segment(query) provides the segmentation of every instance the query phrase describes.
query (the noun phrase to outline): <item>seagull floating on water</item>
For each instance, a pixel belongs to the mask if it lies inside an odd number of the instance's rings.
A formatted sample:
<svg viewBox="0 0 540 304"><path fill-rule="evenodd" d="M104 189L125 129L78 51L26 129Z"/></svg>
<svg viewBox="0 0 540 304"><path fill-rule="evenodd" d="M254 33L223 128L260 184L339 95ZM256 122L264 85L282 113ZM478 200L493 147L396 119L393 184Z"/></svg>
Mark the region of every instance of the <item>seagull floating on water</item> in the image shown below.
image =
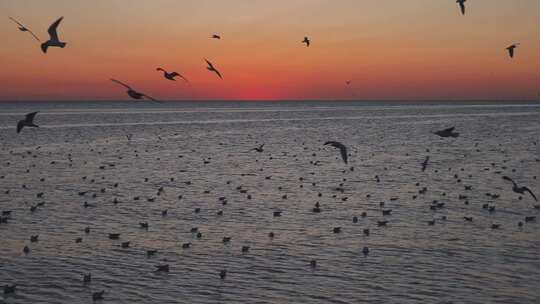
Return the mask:
<svg viewBox="0 0 540 304"><path fill-rule="evenodd" d="M51 25L48 30L48 35L49 33L50 38L49 40L41 44L41 48L44 54L45 53L46 53L48 48L51 47L57 47L64 48L66 45L66 43L60 41L58 36L57 29L59 25L63 19L63 17L61 17Z"/></svg>
<svg viewBox="0 0 540 304"><path fill-rule="evenodd" d="M37 125L35 125L33 121L35 117L38 112L31 112L33 113L26 114L26 116L24 120L20 120L17 125L17 133L20 133L22 129L26 126L27 127L40 127Z"/></svg>
<svg viewBox="0 0 540 304"><path fill-rule="evenodd" d="M12 20L12 21L18 25L18 29L22 32L27 32L31 34L37 41L40 41L40 39L30 30L25 26L23 25L19 22L13 18L11 17L8 18Z"/></svg>

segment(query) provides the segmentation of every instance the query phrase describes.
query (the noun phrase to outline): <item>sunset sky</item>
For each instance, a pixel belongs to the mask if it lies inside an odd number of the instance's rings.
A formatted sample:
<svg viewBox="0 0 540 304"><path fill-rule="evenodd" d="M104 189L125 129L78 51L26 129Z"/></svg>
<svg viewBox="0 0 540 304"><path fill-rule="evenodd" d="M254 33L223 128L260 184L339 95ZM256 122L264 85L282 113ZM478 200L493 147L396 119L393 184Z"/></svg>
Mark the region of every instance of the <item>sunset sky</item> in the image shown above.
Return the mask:
<svg viewBox="0 0 540 304"><path fill-rule="evenodd" d="M540 91L540 0L468 0L466 17L461 15L455 0L146 0L0 0L0 37L0 100L128 100L124 89L110 81L111 77L124 81L139 90L160 100L223 99L491 99L538 99ZM51 48L47 54L42 53L37 42L28 34L19 31L8 16L19 20L44 40L48 26L60 16L66 17L59 28L60 38L68 44L65 49ZM158 66L181 73L191 80L191 84L167 81L154 69ZM206 70L203 58L209 58L224 75L223 81ZM505 47L516 42L522 43L512 61L505 52ZM305 35L311 38L312 46L307 48L300 43ZM214 32L223 36L221 40L209 39Z"/></svg>

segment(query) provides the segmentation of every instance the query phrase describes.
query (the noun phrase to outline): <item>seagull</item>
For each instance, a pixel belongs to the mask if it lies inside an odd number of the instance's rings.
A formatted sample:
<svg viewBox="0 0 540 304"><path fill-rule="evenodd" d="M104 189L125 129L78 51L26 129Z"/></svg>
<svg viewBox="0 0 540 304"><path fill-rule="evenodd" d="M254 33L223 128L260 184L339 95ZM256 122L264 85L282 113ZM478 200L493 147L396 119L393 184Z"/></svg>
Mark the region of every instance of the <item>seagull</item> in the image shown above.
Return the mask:
<svg viewBox="0 0 540 304"><path fill-rule="evenodd" d="M509 181L513 182L513 186L512 190L516 193L520 194L524 194L526 192L530 193L530 195L536 200L534 201L538 201L537 197L534 194L528 187L522 186L524 187L519 187L510 177L506 176L504 176L503 179Z"/></svg>
<svg viewBox="0 0 540 304"><path fill-rule="evenodd" d="M444 138L447 137L452 137L457 138L459 135L459 133L455 132L453 132L455 128L456 127L453 127L434 132L432 133Z"/></svg>
<svg viewBox="0 0 540 304"><path fill-rule="evenodd" d="M351 83L350 79L349 81L348 79L346 82L346 85L350 85Z"/></svg>
<svg viewBox="0 0 540 304"><path fill-rule="evenodd" d="M520 43L516 43L514 44L513 44L506 48L507 52L508 51L510 58L513 58L514 56L515 49L520 45Z"/></svg>
<svg viewBox="0 0 540 304"><path fill-rule="evenodd" d="M57 47L64 48L66 45L66 43L60 41L58 36L57 29L60 23L63 19L63 17L61 17L56 21L49 27L48 31L50 38L49 40L41 44L41 48L44 54L45 53L47 52L48 47Z"/></svg>
<svg viewBox="0 0 540 304"><path fill-rule="evenodd" d="M458 3L460 7L462 14L465 15L465 2L468 0L457 0L456 3Z"/></svg>
<svg viewBox="0 0 540 304"><path fill-rule="evenodd" d="M204 59L208 65L207 69L212 72L214 72L218 75L220 79L224 79L223 78L220 72L215 68L211 62L206 59Z"/></svg>
<svg viewBox="0 0 540 304"><path fill-rule="evenodd" d="M429 160L430 157L428 156L426 156L426 158L422 164L422 172L424 172L428 164Z"/></svg>
<svg viewBox="0 0 540 304"><path fill-rule="evenodd" d="M214 34L209 38L216 39L221 39L221 36L216 34Z"/></svg>
<svg viewBox="0 0 540 304"><path fill-rule="evenodd" d="M35 117L38 112L31 112L33 113L26 114L26 116L24 120L20 120L17 124L17 133L20 133L24 126L25 127L40 127L37 125L35 125L33 121Z"/></svg>
<svg viewBox="0 0 540 304"><path fill-rule="evenodd" d="M159 101L149 96L142 93L136 91L129 86L115 79L113 79L111 78L110 80L123 86L127 88L128 89L127 94L134 99L135 99L139 100L144 98L144 97L150 100L155 102L159 102Z"/></svg>
<svg viewBox="0 0 540 304"><path fill-rule="evenodd" d="M305 43L307 48L308 47L309 47L311 42L309 38L307 36L303 38L305 39L300 43Z"/></svg>
<svg viewBox="0 0 540 304"><path fill-rule="evenodd" d="M340 150L343 161L347 164L348 163L347 158L347 150L346 146L339 142L335 141L329 141L324 143L325 147L327 145L331 145L332 147L339 148Z"/></svg>
<svg viewBox="0 0 540 304"><path fill-rule="evenodd" d="M174 77L179 77L183 79L185 82L189 82L185 77L180 74L176 72L173 72L169 73L165 70L160 67L159 67L155 70L160 71L162 71L164 75L165 78L172 81L175 81Z"/></svg>
<svg viewBox="0 0 540 304"><path fill-rule="evenodd" d="M13 18L11 17L8 18L10 19L14 22L19 26L18 29L22 32L29 32L37 41L41 41L40 40L33 32L23 25Z"/></svg>
<svg viewBox="0 0 540 304"><path fill-rule="evenodd" d="M264 152L264 149L263 148L265 144L261 144L260 146L255 148L251 149L251 151L255 151L260 153Z"/></svg>

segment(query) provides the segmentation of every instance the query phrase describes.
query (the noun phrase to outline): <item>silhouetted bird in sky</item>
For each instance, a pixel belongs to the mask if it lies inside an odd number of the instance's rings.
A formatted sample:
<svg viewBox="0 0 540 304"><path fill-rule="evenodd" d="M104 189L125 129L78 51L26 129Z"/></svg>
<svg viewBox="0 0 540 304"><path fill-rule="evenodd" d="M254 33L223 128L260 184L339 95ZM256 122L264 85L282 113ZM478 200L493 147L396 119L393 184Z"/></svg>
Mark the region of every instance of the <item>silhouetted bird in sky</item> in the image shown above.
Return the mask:
<svg viewBox="0 0 540 304"><path fill-rule="evenodd" d="M306 36L302 42L303 43L307 44L306 45L306 47L309 47L311 43L310 39Z"/></svg>
<svg viewBox="0 0 540 304"><path fill-rule="evenodd" d="M19 26L18 29L22 32L27 32L31 34L37 41L41 41L40 40L33 32L23 25L13 18L11 17L8 18L10 19L14 22Z"/></svg>
<svg viewBox="0 0 540 304"><path fill-rule="evenodd" d="M460 7L462 14L465 15L465 2L468 0L457 0L456 3L458 3Z"/></svg>
<svg viewBox="0 0 540 304"><path fill-rule="evenodd" d="M345 145L339 142L335 141L329 141L324 143L325 146L328 145L339 149L343 160L346 164L348 163L347 158L348 158L347 153L347 149Z"/></svg>
<svg viewBox="0 0 540 304"><path fill-rule="evenodd" d="M448 129L441 130L434 132L433 133L439 136L444 138L449 137L457 138L459 135L459 133L455 132L454 131L455 127L450 127L452 128L446 128Z"/></svg>
<svg viewBox="0 0 540 304"><path fill-rule="evenodd" d="M162 71L163 72L163 76L167 79L173 81L175 81L175 77L179 77L183 79L184 81L189 82L185 77L180 74L176 72L174 72L168 73L167 71L160 67L159 67L155 70L160 71Z"/></svg>
<svg viewBox="0 0 540 304"><path fill-rule="evenodd" d="M208 66L207 69L212 72L216 73L219 77L220 79L224 79L223 78L220 72L215 68L211 62L206 59L204 59L206 62Z"/></svg>
<svg viewBox="0 0 540 304"><path fill-rule="evenodd" d="M50 38L49 40L41 44L41 48L44 54L45 53L46 53L48 48L51 47L57 47L64 48L66 45L66 43L60 41L58 36L57 29L59 25L63 19L63 17L61 17L51 25L48 30L48 35L49 33Z"/></svg>
<svg viewBox="0 0 540 304"><path fill-rule="evenodd" d="M24 120L20 120L17 125L17 133L20 133L24 126L25 127L40 127L37 125L35 125L33 121L35 117L38 112L31 112L33 113L26 114L26 116Z"/></svg>
<svg viewBox="0 0 540 304"><path fill-rule="evenodd" d="M513 186L512 190L516 193L520 194L524 194L526 192L530 193L530 195L536 200L534 201L538 201L537 198L531 190L527 187L523 186L524 187L519 187L514 181L514 180L507 176L504 176L503 179L509 181L513 182Z"/></svg>
<svg viewBox="0 0 540 304"><path fill-rule="evenodd" d="M221 39L221 36L216 34L213 34L211 37L211 38L216 39Z"/></svg>
<svg viewBox="0 0 540 304"><path fill-rule="evenodd" d="M142 93L136 91L129 86L115 79L110 78L112 79L110 80L121 85L127 88L128 89L127 94L134 99L140 100L141 99L146 98L152 101L158 102L159 101L149 96Z"/></svg>
<svg viewBox="0 0 540 304"><path fill-rule="evenodd" d="M508 51L510 58L513 58L515 53L515 49L521 44L519 43L515 43L517 44L513 44L505 49Z"/></svg>

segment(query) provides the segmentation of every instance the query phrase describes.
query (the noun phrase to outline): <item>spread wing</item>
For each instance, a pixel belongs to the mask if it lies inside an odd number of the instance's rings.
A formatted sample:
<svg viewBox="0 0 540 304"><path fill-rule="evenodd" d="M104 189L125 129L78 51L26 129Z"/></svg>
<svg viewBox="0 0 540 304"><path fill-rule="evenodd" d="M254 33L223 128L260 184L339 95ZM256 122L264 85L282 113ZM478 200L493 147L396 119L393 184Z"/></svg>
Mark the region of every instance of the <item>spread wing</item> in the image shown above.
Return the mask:
<svg viewBox="0 0 540 304"><path fill-rule="evenodd" d="M214 69L214 67L212 63L206 59L204 59L206 62L208 66L208 68L213 69Z"/></svg>
<svg viewBox="0 0 540 304"><path fill-rule="evenodd" d="M461 1L460 3L459 1L460 8L463 15L465 15L465 5L463 1Z"/></svg>
<svg viewBox="0 0 540 304"><path fill-rule="evenodd" d="M145 94L142 94L144 97L152 101L157 103L161 103L160 101Z"/></svg>
<svg viewBox="0 0 540 304"><path fill-rule="evenodd" d="M20 132L24 126L24 120L23 122L22 120L18 122L17 127L17 133L21 133Z"/></svg>
<svg viewBox="0 0 540 304"><path fill-rule="evenodd" d="M37 111L35 112L31 112L33 113L26 114L25 121L26 119L26 122L32 123L34 119L38 112Z"/></svg>
<svg viewBox="0 0 540 304"><path fill-rule="evenodd" d="M514 186L518 186L517 185L513 180L512 178L511 180L511 178L507 176L503 176L503 179L508 181L512 182Z"/></svg>
<svg viewBox="0 0 540 304"><path fill-rule="evenodd" d="M532 191L528 188L527 187L523 187L524 190L530 193L530 195L536 200L534 201L538 201L537 197L536 197Z"/></svg>
<svg viewBox="0 0 540 304"><path fill-rule="evenodd" d="M443 132L453 132L455 128L455 125L454 127L448 128L443 130Z"/></svg>
<svg viewBox="0 0 540 304"><path fill-rule="evenodd" d="M339 142L333 141L327 141L329 142L325 142L324 145L329 145L336 148L340 149L340 152L343 160L346 164L348 163L347 158L348 160L347 150L346 146L343 144Z"/></svg>
<svg viewBox="0 0 540 304"><path fill-rule="evenodd" d="M59 40L57 32L57 28L63 19L65 17L61 17L56 21L49 27L48 32L51 38L51 40L55 40L57 41Z"/></svg>
<svg viewBox="0 0 540 304"><path fill-rule="evenodd" d="M213 71L218 75L220 79L224 79L223 78L221 74L218 70L214 68Z"/></svg>
<svg viewBox="0 0 540 304"><path fill-rule="evenodd" d="M128 89L132 90L133 89L129 86L115 79L113 79L111 78L110 80L123 86L127 88Z"/></svg>
<svg viewBox="0 0 540 304"><path fill-rule="evenodd" d="M40 41L40 39L30 30L25 26L23 25L19 22L13 18L11 17L8 18L10 19L14 22L20 26L20 29L23 29L28 32L38 41Z"/></svg>

